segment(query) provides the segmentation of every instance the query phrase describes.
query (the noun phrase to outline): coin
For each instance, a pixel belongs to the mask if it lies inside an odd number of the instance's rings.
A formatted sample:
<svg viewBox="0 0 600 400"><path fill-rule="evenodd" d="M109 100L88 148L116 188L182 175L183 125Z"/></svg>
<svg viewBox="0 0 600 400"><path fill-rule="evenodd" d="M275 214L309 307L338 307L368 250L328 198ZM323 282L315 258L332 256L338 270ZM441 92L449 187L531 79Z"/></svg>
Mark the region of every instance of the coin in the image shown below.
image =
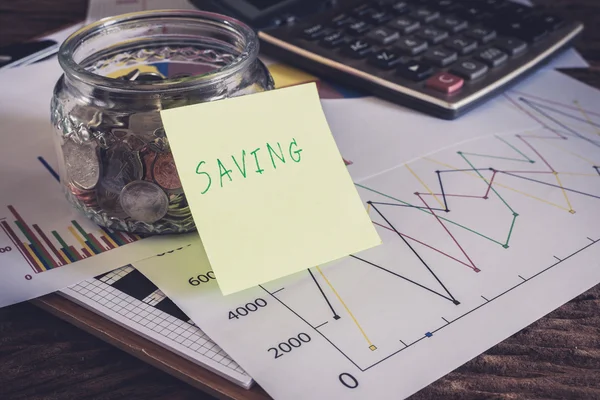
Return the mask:
<svg viewBox="0 0 600 400"><path fill-rule="evenodd" d="M66 171L69 178L72 183L79 188L87 190L93 189L98 183L100 176L100 166L97 154L97 146L92 142L86 142L77 144L69 140L62 146Z"/></svg>
<svg viewBox="0 0 600 400"><path fill-rule="evenodd" d="M144 167L144 172L143 179L151 182L153 181L152 172L153 167L155 159L156 159L157 153L149 149L145 149L140 153Z"/></svg>
<svg viewBox="0 0 600 400"><path fill-rule="evenodd" d="M148 223L153 223L159 220L165 216L168 210L168 205L169 201L167 196L163 190L156 184L142 180L129 183L123 189L120 196L120 203L122 208L129 216L135 220Z"/></svg>
<svg viewBox="0 0 600 400"><path fill-rule="evenodd" d="M157 157L153 167L153 177L156 183L166 190L177 191L182 189L181 181L180 181L172 153L160 153Z"/></svg>
<svg viewBox="0 0 600 400"><path fill-rule="evenodd" d="M138 151L132 151L124 145L119 145L107 151L103 161L103 173L101 181L104 188L108 191L118 195L126 184L130 182L142 179L143 171L143 166Z"/></svg>

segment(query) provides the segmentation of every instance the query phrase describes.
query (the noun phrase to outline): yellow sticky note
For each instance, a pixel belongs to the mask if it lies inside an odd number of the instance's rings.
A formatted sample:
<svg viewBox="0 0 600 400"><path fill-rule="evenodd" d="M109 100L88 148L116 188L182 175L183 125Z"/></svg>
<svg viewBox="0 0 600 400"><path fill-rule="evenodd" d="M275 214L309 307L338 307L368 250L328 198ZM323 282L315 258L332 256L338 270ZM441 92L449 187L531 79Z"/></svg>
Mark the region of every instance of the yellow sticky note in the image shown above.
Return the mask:
<svg viewBox="0 0 600 400"><path fill-rule="evenodd" d="M177 168L198 231L221 291L225 295L245 289L379 245L381 241L370 220L335 143L322 110L315 83L161 111L161 115Z"/></svg>

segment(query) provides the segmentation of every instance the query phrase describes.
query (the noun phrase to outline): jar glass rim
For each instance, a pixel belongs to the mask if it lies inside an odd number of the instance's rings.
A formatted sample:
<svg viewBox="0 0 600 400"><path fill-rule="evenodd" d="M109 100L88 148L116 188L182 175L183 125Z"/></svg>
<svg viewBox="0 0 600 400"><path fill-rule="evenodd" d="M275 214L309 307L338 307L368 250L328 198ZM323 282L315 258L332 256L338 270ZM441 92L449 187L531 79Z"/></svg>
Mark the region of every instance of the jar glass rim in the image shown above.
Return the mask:
<svg viewBox="0 0 600 400"><path fill-rule="evenodd" d="M259 43L256 34L249 26L238 20L225 15L199 10L187 10L165 9L128 13L102 19L87 25L74 32L61 44L58 55L58 60L65 74L78 80L105 89L123 92L151 92L187 89L208 85L236 74L247 65L257 59L259 50ZM200 24L205 23L217 24L242 37L245 42L245 49L230 62L224 66L199 75L180 78L174 78L151 82L118 80L91 72L74 60L75 51L88 38L102 30L129 22L158 19L166 21L170 18L183 20Z"/></svg>

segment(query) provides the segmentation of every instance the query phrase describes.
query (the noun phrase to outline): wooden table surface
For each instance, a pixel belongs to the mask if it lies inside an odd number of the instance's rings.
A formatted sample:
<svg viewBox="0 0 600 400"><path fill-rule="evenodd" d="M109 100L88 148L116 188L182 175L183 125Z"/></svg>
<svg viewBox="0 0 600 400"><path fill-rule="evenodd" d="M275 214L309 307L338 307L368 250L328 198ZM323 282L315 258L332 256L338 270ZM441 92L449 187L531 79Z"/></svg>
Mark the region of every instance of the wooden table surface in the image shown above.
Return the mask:
<svg viewBox="0 0 600 400"><path fill-rule="evenodd" d="M201 392L49 314L27 303L0 309L0 399L50 399L210 399ZM414 395L410 400L440 399L600 399L600 284ZM2 0L0 4L0 46L25 40L83 19L87 8L86 0ZM536 3L549 8L560 15L581 20L586 24L586 31L576 47L592 66L589 70L567 70L562 72L600 89L600 0L537 0Z"/></svg>

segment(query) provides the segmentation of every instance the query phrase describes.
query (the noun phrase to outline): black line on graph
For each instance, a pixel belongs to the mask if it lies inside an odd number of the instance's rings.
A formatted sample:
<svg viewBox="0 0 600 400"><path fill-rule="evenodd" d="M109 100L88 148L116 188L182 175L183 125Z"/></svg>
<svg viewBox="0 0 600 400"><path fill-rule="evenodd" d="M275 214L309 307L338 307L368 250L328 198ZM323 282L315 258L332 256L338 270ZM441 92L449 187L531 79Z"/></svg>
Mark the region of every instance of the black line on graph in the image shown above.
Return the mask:
<svg viewBox="0 0 600 400"><path fill-rule="evenodd" d="M284 289L286 288L281 288L271 293L273 294L277 293L283 290Z"/></svg>
<svg viewBox="0 0 600 400"><path fill-rule="evenodd" d="M479 296L482 298L487 302L491 301L489 300L483 296Z"/></svg>
<svg viewBox="0 0 600 400"><path fill-rule="evenodd" d="M311 277L318 288L321 294L325 300L330 309L333 314L333 318L337 320L341 317L337 314L329 300L322 289L315 277L310 269L307 269Z"/></svg>
<svg viewBox="0 0 600 400"><path fill-rule="evenodd" d="M587 238L587 239L593 242L594 242L594 240L588 237Z"/></svg>
<svg viewBox="0 0 600 400"><path fill-rule="evenodd" d="M593 167L598 174L600 175L600 167L596 166L593 166Z"/></svg>
<svg viewBox="0 0 600 400"><path fill-rule="evenodd" d="M358 365L328 338L323 334L319 331L306 320L292 309L286 304L266 289L261 285L258 286L270 295L281 304L291 312L299 318L316 332L320 335L336 349L347 359L357 368L362 371L364 371Z"/></svg>
<svg viewBox="0 0 600 400"><path fill-rule="evenodd" d="M420 206L417 206L409 204L386 203L384 202L373 202L372 200L371 204L386 205L398 207L405 207L421 209L428 210L428 208ZM431 208L432 210L441 211L449 211L445 209Z"/></svg>
<svg viewBox="0 0 600 400"><path fill-rule="evenodd" d="M561 259L556 256L552 256L559 261L563 261Z"/></svg>
<svg viewBox="0 0 600 400"><path fill-rule="evenodd" d="M524 278L520 275L517 275L522 279L524 280L522 281L526 281L528 280Z"/></svg>
<svg viewBox="0 0 600 400"><path fill-rule="evenodd" d="M450 322L448 320L443 317L441 317L448 325Z"/></svg>
<svg viewBox="0 0 600 400"><path fill-rule="evenodd" d="M570 118L573 119L577 120L586 124L591 125L596 127L600 127L600 125L595 123L591 120L587 120L583 118L572 115L558 109L550 107L546 105L536 102L534 102L530 100L530 102L538 106L538 107L553 111L560 114Z"/></svg>
<svg viewBox="0 0 600 400"><path fill-rule="evenodd" d="M600 148L600 144L582 135L549 115L543 111L535 105L537 103L532 102L521 97L520 100L532 108L564 129L583 140L584 140Z"/></svg>
<svg viewBox="0 0 600 400"><path fill-rule="evenodd" d="M492 298L487 302L480 305L456 318L449 324L444 325L430 332L432 334L433 334L441 330L476 311L491 302L501 297L524 284L527 281L523 281ZM600 240L596 240L571 254L561 261L555 263L537 273L528 279L528 281L540 275L563 262L585 250L600 241ZM380 360L362 369L363 372L385 361L409 347L410 347L427 338L428 337L424 336L407 345L401 341L406 347L402 348Z"/></svg>
<svg viewBox="0 0 600 400"><path fill-rule="evenodd" d="M406 347L408 347L404 341L400 340L399 341Z"/></svg>
<svg viewBox="0 0 600 400"><path fill-rule="evenodd" d="M323 322L322 324L315 326L315 329L317 329L324 325L328 323L328 321Z"/></svg>
<svg viewBox="0 0 600 400"><path fill-rule="evenodd" d="M358 257L353 255L349 255L358 260L380 269L400 278L405 280L413 284L439 296L449 301L454 302L457 300L446 296L421 284L387 269L371 262Z"/></svg>
<svg viewBox="0 0 600 400"><path fill-rule="evenodd" d="M600 199L600 196L598 196L591 194L579 191L562 186L541 181L535 179L522 176L518 175L512 173L499 170L497 172L507 175L530 181L557 188L572 192L583 195L591 197L598 199Z"/></svg>
<svg viewBox="0 0 600 400"><path fill-rule="evenodd" d="M440 187L441 192L443 199L445 210L443 211L447 212L449 211L448 204L447 206L447 201L440 173L440 171L435 171L437 175Z"/></svg>
<svg viewBox="0 0 600 400"><path fill-rule="evenodd" d="M439 295L453 302L457 305L460 304L454 297L437 276L433 271L421 257L408 242L398 231L377 208L371 202L371 205L373 208L395 232L409 248L413 253L427 269L440 285L448 295L450 299L426 287L426 289ZM370 263L370 264L387 271L406 280L410 280L409 279L378 266L374 264ZM411 281L421 287L425 288L424 286Z"/></svg>

